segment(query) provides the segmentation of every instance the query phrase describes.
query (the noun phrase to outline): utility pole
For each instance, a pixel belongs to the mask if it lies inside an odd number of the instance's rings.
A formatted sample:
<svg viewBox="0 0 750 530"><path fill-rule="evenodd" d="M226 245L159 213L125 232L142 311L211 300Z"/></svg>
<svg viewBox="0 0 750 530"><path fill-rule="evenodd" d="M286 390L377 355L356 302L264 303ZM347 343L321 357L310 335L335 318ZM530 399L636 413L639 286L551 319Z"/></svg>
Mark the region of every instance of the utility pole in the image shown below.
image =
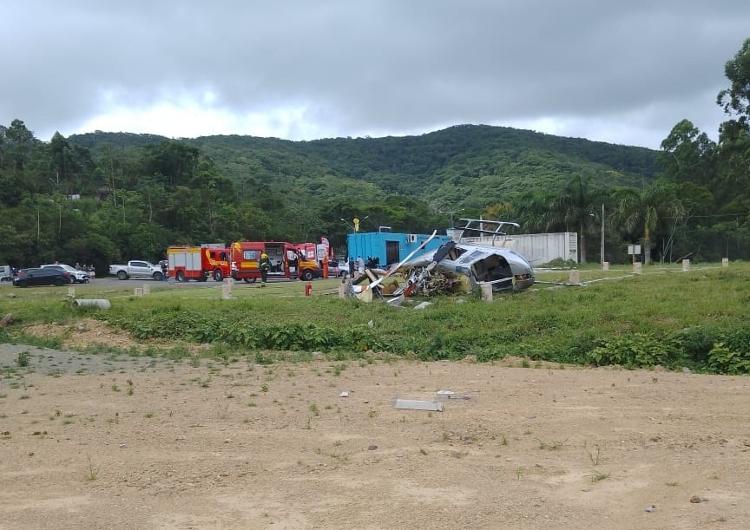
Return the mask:
<svg viewBox="0 0 750 530"><path fill-rule="evenodd" d="M601 257L602 267L604 266L604 203L602 203L602 239L600 253L601 253Z"/></svg>

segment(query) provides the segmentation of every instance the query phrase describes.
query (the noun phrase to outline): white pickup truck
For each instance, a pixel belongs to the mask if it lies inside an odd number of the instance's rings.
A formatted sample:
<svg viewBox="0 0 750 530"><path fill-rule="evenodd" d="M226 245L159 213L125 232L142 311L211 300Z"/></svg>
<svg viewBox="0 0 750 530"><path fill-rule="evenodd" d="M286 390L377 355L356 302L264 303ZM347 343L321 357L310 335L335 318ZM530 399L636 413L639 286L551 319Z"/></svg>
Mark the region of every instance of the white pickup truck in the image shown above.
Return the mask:
<svg viewBox="0 0 750 530"><path fill-rule="evenodd" d="M131 260L125 265L118 264L109 266L109 273L116 276L121 280L125 280L131 278L152 278L155 280L160 281L164 279L164 273L159 265L155 265L149 262L136 260Z"/></svg>

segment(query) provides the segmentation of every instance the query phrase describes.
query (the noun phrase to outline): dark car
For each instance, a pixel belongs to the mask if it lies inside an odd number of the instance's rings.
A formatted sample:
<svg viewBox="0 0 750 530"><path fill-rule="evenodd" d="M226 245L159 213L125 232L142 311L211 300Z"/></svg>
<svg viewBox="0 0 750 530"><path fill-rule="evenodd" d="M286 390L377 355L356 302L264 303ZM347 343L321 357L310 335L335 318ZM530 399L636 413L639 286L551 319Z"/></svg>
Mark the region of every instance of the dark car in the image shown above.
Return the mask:
<svg viewBox="0 0 750 530"><path fill-rule="evenodd" d="M64 271L53 268L34 268L30 269L21 269L13 281L13 285L19 287L25 287L37 285L51 285L60 286L71 283L70 274Z"/></svg>

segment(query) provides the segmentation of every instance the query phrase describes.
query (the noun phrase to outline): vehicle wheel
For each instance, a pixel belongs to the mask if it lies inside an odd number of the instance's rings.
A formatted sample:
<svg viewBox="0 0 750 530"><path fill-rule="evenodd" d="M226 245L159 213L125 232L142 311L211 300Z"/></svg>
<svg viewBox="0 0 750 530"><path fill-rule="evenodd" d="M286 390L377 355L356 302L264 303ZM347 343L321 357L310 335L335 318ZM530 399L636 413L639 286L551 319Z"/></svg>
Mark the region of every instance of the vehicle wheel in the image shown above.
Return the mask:
<svg viewBox="0 0 750 530"><path fill-rule="evenodd" d="M177 271L175 278L177 282L185 282L185 276L184 271Z"/></svg>
<svg viewBox="0 0 750 530"><path fill-rule="evenodd" d="M162 281L164 277L162 272L155 272L153 275L153 279L157 281Z"/></svg>
<svg viewBox="0 0 750 530"><path fill-rule="evenodd" d="M124 270L123 272L122 270L117 272L117 278L120 280L124 280L128 279L128 275Z"/></svg>
<svg viewBox="0 0 750 530"><path fill-rule="evenodd" d="M311 270L304 270L302 274L302 279L305 281L311 281L313 278L313 274Z"/></svg>
<svg viewBox="0 0 750 530"><path fill-rule="evenodd" d="M221 270L220 269L216 269L213 273L213 277L216 282L222 282L223 280L223 274Z"/></svg>

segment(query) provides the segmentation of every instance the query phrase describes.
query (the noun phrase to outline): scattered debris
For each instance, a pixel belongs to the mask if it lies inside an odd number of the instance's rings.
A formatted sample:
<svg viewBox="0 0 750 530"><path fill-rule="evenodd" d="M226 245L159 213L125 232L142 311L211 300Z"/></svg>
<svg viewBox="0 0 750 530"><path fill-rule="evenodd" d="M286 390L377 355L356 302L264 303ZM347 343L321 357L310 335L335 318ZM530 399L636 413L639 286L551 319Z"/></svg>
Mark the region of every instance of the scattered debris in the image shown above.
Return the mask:
<svg viewBox="0 0 750 530"><path fill-rule="evenodd" d="M651 513L656 511L656 509L657 509L655 505L651 505L645 508L645 512Z"/></svg>
<svg viewBox="0 0 750 530"><path fill-rule="evenodd" d="M339 395L339 397L344 398L346 398L350 396L350 391L342 391Z"/></svg>
<svg viewBox="0 0 750 530"><path fill-rule="evenodd" d="M420 310L424 309L428 307L433 304L430 302L425 301L420 303L413 308L416 310Z"/></svg>
<svg viewBox="0 0 750 530"><path fill-rule="evenodd" d="M434 411L443 412L443 403L435 401L400 399L396 399L394 403L394 408L404 410L417 410Z"/></svg>
<svg viewBox="0 0 750 530"><path fill-rule="evenodd" d="M378 449L378 446L373 444L368 446L368 450L373 451Z"/></svg>
<svg viewBox="0 0 750 530"><path fill-rule="evenodd" d="M690 497L689 502L692 503L699 503L706 502L708 499L701 497L697 495L694 495Z"/></svg>
<svg viewBox="0 0 750 530"><path fill-rule="evenodd" d="M436 394L439 396L451 396L455 395L455 392L448 390L442 389L444 390L440 390L436 391Z"/></svg>

